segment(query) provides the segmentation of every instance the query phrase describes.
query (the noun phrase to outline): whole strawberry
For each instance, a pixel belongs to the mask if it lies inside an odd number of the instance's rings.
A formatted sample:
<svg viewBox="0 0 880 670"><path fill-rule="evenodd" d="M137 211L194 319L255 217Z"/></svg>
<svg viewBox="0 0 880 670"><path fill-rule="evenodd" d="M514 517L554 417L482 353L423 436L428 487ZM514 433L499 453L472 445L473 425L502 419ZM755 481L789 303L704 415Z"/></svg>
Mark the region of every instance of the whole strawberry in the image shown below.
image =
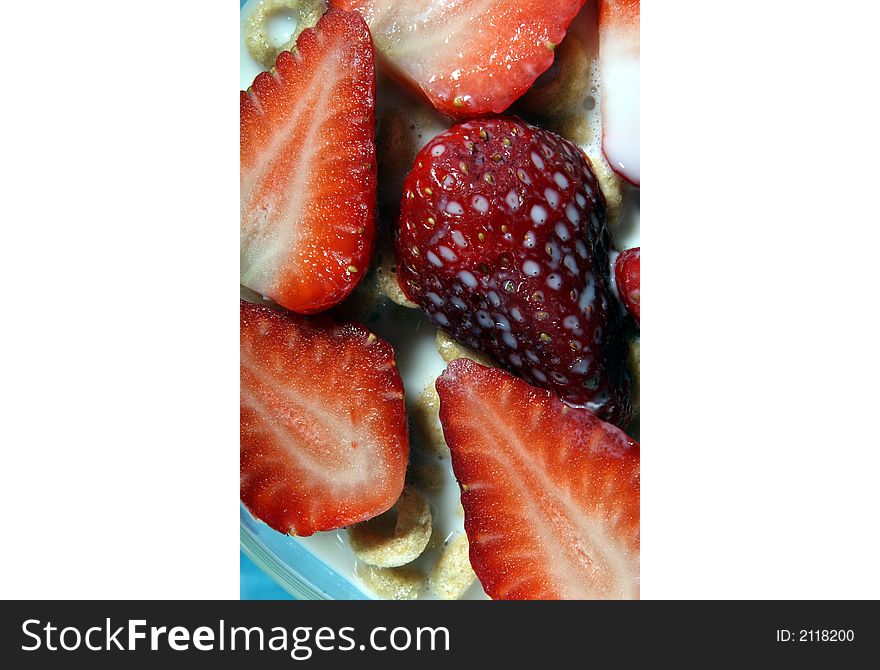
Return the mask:
<svg viewBox="0 0 880 670"><path fill-rule="evenodd" d="M624 250L616 259L614 265L614 275L616 282L618 295L629 313L634 317L638 326L640 322L640 247Z"/></svg>
<svg viewBox="0 0 880 670"><path fill-rule="evenodd" d="M420 305L434 322L464 344L487 353L513 373L538 386L549 388L571 403L588 407L603 419L623 426L631 416L629 376L626 367L621 315L610 291L609 256L613 244L605 224L605 204L587 157L575 145L554 134L509 116L462 123L439 135L421 150L405 182L397 240L400 285L409 298Z"/></svg>

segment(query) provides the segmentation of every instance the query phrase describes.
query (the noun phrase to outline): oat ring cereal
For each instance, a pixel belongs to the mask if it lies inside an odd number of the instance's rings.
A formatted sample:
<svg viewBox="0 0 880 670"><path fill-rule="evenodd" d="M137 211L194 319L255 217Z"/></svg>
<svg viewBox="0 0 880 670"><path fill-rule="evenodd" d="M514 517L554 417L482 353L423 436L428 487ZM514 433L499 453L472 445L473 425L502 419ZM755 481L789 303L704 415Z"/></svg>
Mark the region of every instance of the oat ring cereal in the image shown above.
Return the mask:
<svg viewBox="0 0 880 670"><path fill-rule="evenodd" d="M349 528L349 540L353 551L357 558L370 565L382 568L398 567L411 562L420 556L425 549L430 539L432 530L432 517L429 505L425 500L414 488L407 486L399 499L392 509L375 518L355 525Z"/></svg>
<svg viewBox="0 0 880 670"><path fill-rule="evenodd" d="M429 575L429 583L435 594L439 599L446 600L460 599L475 581L476 577L469 560L469 545L467 536L462 533L447 542L437 562Z"/></svg>
<svg viewBox="0 0 880 670"><path fill-rule="evenodd" d="M265 70L274 67L276 57L281 51L288 50L295 46L297 38L303 30L315 26L325 10L325 2L321 0L260 0L245 25L245 44L248 52ZM287 42L280 46L274 46L268 36L268 22L273 15L291 10L296 18L296 27Z"/></svg>
<svg viewBox="0 0 880 670"><path fill-rule="evenodd" d="M357 571L357 576L369 587L384 599L395 600L416 600L425 587L426 577L418 571L410 567L380 568L368 565L362 565Z"/></svg>

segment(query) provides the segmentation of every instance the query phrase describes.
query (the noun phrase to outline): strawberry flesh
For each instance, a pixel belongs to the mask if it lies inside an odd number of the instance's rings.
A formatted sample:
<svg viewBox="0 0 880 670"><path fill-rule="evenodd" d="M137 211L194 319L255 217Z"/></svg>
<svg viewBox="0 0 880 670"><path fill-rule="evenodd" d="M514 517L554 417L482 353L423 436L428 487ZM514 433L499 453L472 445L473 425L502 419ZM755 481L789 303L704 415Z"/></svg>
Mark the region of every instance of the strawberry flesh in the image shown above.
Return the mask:
<svg viewBox="0 0 880 670"><path fill-rule="evenodd" d="M240 497L251 513L277 531L305 536L319 531L339 528L377 516L390 508L402 493L409 450L403 388L392 347L358 324L338 324L325 317L308 318L280 312L266 306L240 302Z"/></svg>
<svg viewBox="0 0 880 670"><path fill-rule="evenodd" d="M376 167L374 140L374 101L375 75L372 44L368 29L359 13L330 11L312 28L299 35L296 52L284 51L278 56L274 70L258 74L249 90L240 94L241 234L241 284L298 313L314 313L331 307L348 295L367 269L375 233Z"/></svg>
<svg viewBox="0 0 880 670"><path fill-rule="evenodd" d="M440 418L457 480L461 487L471 564L486 592L494 599L630 599L639 598L640 513L639 446L617 428L599 420L589 411L567 406L550 393L531 386L501 370L486 368L466 359L456 359L435 383L440 397Z"/></svg>
<svg viewBox="0 0 880 670"><path fill-rule="evenodd" d="M405 182L397 239L400 286L409 298L423 308L433 322L468 347L490 354L508 370L534 384L551 389L573 404L586 406L603 419L624 426L630 417L630 381L626 366L622 315L611 292L609 253L613 245L605 223L605 203L588 160L580 149L563 138L512 117L462 123L437 136L423 148Z"/></svg>
<svg viewBox="0 0 880 670"><path fill-rule="evenodd" d="M640 320L640 248L632 248L620 253L615 262L614 271L618 293L628 312L634 317L638 325Z"/></svg>
<svg viewBox="0 0 880 670"><path fill-rule="evenodd" d="M584 4L584 0L543 0L527 3L508 0L484 0L480 2L436 2L432 0L331 0L331 6L362 12L368 23L384 67L389 73L425 96L436 109L456 118L504 112L553 62L555 47L561 42L570 23Z"/></svg>

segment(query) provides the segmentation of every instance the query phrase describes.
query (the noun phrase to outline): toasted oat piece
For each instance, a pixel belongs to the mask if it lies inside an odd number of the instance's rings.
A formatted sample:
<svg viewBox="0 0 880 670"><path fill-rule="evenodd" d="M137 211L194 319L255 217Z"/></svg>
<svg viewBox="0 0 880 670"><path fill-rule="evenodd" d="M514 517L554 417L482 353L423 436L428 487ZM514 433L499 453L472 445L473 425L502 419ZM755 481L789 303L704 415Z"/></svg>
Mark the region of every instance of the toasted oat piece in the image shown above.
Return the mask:
<svg viewBox="0 0 880 670"><path fill-rule="evenodd" d="M474 351L462 345L454 339L445 331L441 329L437 331L436 339L438 351L445 362L448 363L458 358L468 358L482 365L489 367L499 367L492 359L485 355Z"/></svg>
<svg viewBox="0 0 880 670"><path fill-rule="evenodd" d="M415 403L408 411L410 422L410 438L412 446L438 458L443 459L448 458L449 451L446 445L439 419L439 397L432 380L419 395Z"/></svg>
<svg viewBox="0 0 880 670"><path fill-rule="evenodd" d="M452 121L425 104L399 83L379 72L377 76L377 88L383 93L377 99L378 105L376 110L377 126L376 130L377 164L379 175L378 199L380 210L390 220L395 221L403 193L403 185L406 175L410 172L417 154L429 141L452 125Z"/></svg>
<svg viewBox="0 0 880 670"><path fill-rule="evenodd" d="M263 68L268 70L274 66L276 58L281 51L288 50L296 46L298 36L304 30L315 26L325 11L325 2L321 0L259 0L256 8L246 21L244 28L244 38L247 51ZM296 28L286 43L280 46L273 45L267 34L268 20L275 14L282 11L292 11L296 17Z"/></svg>
<svg viewBox="0 0 880 670"><path fill-rule="evenodd" d="M571 24L565 38L555 51L553 65L538 78L530 89L518 100L517 105L529 115L545 121L560 119L577 112L591 93L590 89L592 82L588 75L592 60L597 57L597 36L588 16L590 9L585 7ZM597 20L593 16L592 23Z"/></svg>
<svg viewBox="0 0 880 670"><path fill-rule="evenodd" d="M449 120L415 99L397 83L380 74L377 85L387 94L381 98L386 106L377 109L376 146L379 190L378 195L380 230L373 262L379 288L386 296L398 305L414 309L419 307L405 296L397 281L397 259L390 232L396 226L404 179L411 169L415 158L421 148L436 135L450 126Z"/></svg>
<svg viewBox="0 0 880 670"><path fill-rule="evenodd" d="M336 309L336 313L345 320L357 320L368 324L373 321L381 308L389 305L389 301L401 306L414 309L419 307L407 299L397 282L397 274L396 254L388 239L389 231L380 228L369 270L353 291Z"/></svg>
<svg viewBox="0 0 880 670"><path fill-rule="evenodd" d="M477 578L471 566L469 558L469 543L466 535L462 532L447 543L435 565L431 571L428 580L429 586L440 599L447 600L460 599Z"/></svg>
<svg viewBox="0 0 880 670"><path fill-rule="evenodd" d="M410 567L380 568L366 564L362 564L357 567L356 572L358 578L381 598L391 600L414 600L418 598L426 584L426 577L416 569Z"/></svg>
<svg viewBox="0 0 880 670"><path fill-rule="evenodd" d="M445 545L446 534L445 534L435 527L432 532L431 538L426 548L426 552L435 552L435 550L441 550Z"/></svg>
<svg viewBox="0 0 880 670"><path fill-rule="evenodd" d="M463 520L465 513L464 508L460 501L459 499L459 501L455 508L455 514L456 514L458 518L462 518Z"/></svg>
<svg viewBox="0 0 880 670"><path fill-rule="evenodd" d="M333 309L333 314L336 318L346 321L358 321L368 326L379 318L382 308L389 304L389 300L385 293L380 289L375 266L371 266L366 275L358 284L349 296Z"/></svg>
<svg viewBox="0 0 880 670"><path fill-rule="evenodd" d="M444 470L440 463L434 460L425 462L410 463L408 475L413 484L420 490L431 492L439 491L443 488L444 478Z"/></svg>
<svg viewBox="0 0 880 670"><path fill-rule="evenodd" d="M390 210L389 214L393 215L398 206L402 193L402 186L404 178L412 166L414 159L420 148L417 144L410 127L410 123L404 110L391 107L378 115L376 131L377 159L377 168L381 176L379 192L379 199L382 205Z"/></svg>
<svg viewBox="0 0 880 670"><path fill-rule="evenodd" d="M620 221L623 209L623 201L625 182L611 167L601 150L601 147L597 148L591 144L587 146L581 146L590 160L600 188L605 198L607 207L607 224L613 227Z"/></svg>
<svg viewBox="0 0 880 670"><path fill-rule="evenodd" d="M378 236L369 271L350 296L336 308L337 313L346 320L355 320L370 323L382 308L392 302L400 306L414 309L419 307L407 299L397 282L397 274L396 256L393 247L387 240L388 232L380 229Z"/></svg>
<svg viewBox="0 0 880 670"><path fill-rule="evenodd" d="M406 486L400 498L390 510L372 519L349 527L348 532L350 545L356 557L365 563L378 567L385 568L399 567L415 560L424 550L430 538L432 529L432 517L429 505L421 495L412 487Z"/></svg>
<svg viewBox="0 0 880 670"><path fill-rule="evenodd" d="M403 307L417 309L418 305L410 301L403 292L397 281L397 257L394 248L389 239L387 232L381 232L373 259L373 265L375 272L375 281L379 291L395 303Z"/></svg>

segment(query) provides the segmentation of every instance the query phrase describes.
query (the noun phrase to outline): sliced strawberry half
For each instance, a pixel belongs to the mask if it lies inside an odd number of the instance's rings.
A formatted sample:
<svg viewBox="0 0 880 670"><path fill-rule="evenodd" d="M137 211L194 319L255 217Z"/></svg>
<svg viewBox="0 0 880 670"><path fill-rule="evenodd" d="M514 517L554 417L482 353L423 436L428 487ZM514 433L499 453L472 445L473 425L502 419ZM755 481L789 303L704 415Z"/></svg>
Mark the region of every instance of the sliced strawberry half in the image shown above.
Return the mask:
<svg viewBox="0 0 880 670"><path fill-rule="evenodd" d="M617 428L596 418L588 410L569 407L547 391L537 389L499 369L486 368L466 359L453 361L435 383L441 400L440 418L462 495L471 564L486 592L494 599L631 599L639 597L640 510L639 475L639 446Z"/></svg>
<svg viewBox="0 0 880 670"><path fill-rule="evenodd" d="M528 3L511 0L496 0L437 2L433 0L331 0L331 6L357 10L363 14L370 26L376 46L386 70L426 97L437 109L456 118L502 112L515 100L552 64L556 45L562 41L569 24L584 4L584 0L540 0Z"/></svg>
<svg viewBox="0 0 880 670"><path fill-rule="evenodd" d="M634 317L638 325L640 321L640 247L625 250L618 255L614 264L614 273L617 290L621 300L629 313Z"/></svg>
<svg viewBox="0 0 880 670"><path fill-rule="evenodd" d="M357 12L329 11L314 28L300 34L295 52L285 51L278 56L274 70L257 75L251 87L240 95L241 229L241 284L298 313L315 313L336 304L349 294L368 267L375 232L376 166L374 140L374 105L375 75L372 44L367 26Z"/></svg>
<svg viewBox="0 0 880 670"><path fill-rule="evenodd" d="M339 528L377 516L391 507L402 493L409 450L403 388L392 347L358 324L336 324L325 317L309 318L281 313L270 308L241 301L240 314L240 496L252 514L279 532L301 535Z"/></svg>
<svg viewBox="0 0 880 670"><path fill-rule="evenodd" d="M603 151L611 167L623 177L638 187L640 180L640 0L599 0L599 11L600 71L602 98Z"/></svg>

